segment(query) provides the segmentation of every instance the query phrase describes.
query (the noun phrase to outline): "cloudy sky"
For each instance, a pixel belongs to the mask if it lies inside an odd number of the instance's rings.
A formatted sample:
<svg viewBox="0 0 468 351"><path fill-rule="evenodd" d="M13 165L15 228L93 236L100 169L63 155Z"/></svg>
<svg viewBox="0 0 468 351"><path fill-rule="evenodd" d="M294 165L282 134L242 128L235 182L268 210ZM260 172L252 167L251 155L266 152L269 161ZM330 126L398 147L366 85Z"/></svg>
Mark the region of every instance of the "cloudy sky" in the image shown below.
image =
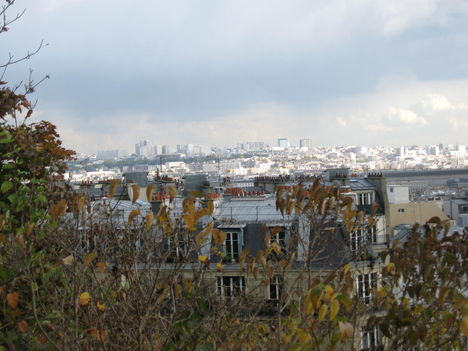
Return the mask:
<svg viewBox="0 0 468 351"><path fill-rule="evenodd" d="M450 143L468 144L468 1L458 0L184 0L158 1L83 0L16 0L15 11L26 8L25 16L0 38L0 59L6 60L9 51L18 57L44 39L49 45L33 58L8 70L6 79L13 83L27 77L29 68L33 68L36 79L48 74L52 78L42 84L34 98L38 99L36 118L50 120L56 124L66 145L82 152L115 148L133 150L133 146L139 139L148 139L158 144L194 143L223 146L245 141L265 141L273 144L278 137L288 137L292 144L298 144L298 138L311 138L316 145L396 145Z"/></svg>

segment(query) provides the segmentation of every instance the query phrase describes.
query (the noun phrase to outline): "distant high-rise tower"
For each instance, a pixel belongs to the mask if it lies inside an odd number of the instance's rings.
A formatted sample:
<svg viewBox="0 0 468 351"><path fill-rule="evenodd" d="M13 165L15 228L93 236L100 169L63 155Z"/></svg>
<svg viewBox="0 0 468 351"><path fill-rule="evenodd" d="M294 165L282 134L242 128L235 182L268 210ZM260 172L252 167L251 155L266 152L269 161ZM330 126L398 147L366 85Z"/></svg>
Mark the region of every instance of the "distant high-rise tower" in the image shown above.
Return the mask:
<svg viewBox="0 0 468 351"><path fill-rule="evenodd" d="M290 147L290 144L287 138L279 138L277 142L278 142L278 147L281 147L286 149Z"/></svg>
<svg viewBox="0 0 468 351"><path fill-rule="evenodd" d="M300 147L303 148L307 147L310 150L312 147L312 139L300 139Z"/></svg>
<svg viewBox="0 0 468 351"><path fill-rule="evenodd" d="M152 157L154 151L150 141L148 140L143 140L141 141L135 145L135 152L137 156L148 158Z"/></svg>

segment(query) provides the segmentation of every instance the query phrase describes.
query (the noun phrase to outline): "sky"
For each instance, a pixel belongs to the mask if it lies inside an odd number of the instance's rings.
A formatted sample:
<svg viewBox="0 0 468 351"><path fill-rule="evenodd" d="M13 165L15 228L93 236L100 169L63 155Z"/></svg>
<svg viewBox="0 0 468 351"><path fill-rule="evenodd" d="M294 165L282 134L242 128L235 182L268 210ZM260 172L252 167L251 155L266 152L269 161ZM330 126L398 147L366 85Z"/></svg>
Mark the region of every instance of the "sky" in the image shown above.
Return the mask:
<svg viewBox="0 0 468 351"><path fill-rule="evenodd" d="M443 143L468 144L468 1L458 0L208 0L135 1L107 0L17 0L10 14L26 9L24 16L0 36L0 62L5 62L9 53L18 57L35 48L43 38L48 45L31 59L9 68L4 79L13 84L27 79L31 68L36 81L48 74L50 79L41 84L32 98L37 101L34 118L48 120L56 124L65 145L80 152L90 153L107 149L125 149L132 151L139 140L147 139L156 144L172 145L190 143L224 147L247 141L263 141L274 145L277 138L286 137L296 146L301 138L311 138L314 145L425 145Z"/></svg>

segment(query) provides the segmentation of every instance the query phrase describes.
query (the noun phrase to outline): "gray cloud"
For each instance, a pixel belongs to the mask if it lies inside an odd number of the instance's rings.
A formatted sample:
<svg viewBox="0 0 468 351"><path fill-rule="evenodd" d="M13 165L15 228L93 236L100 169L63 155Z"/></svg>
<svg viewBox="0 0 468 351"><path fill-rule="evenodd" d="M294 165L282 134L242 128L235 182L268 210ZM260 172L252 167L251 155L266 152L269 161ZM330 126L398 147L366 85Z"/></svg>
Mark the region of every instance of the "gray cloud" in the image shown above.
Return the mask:
<svg viewBox="0 0 468 351"><path fill-rule="evenodd" d="M356 136L363 130L388 133L424 120L427 135L438 133L424 111L414 106L420 99L420 85L435 86L434 81L449 82L456 88L457 80L467 78L468 70L466 41L468 37L467 2L459 0L425 0L344 2L335 0L325 2L264 0L254 1L156 1L137 4L123 1L57 0L31 0L21 3L29 11L1 41L0 52L7 52L4 47L20 54L44 38L51 44L31 61L12 69L7 78L11 81L23 79L26 67L33 66L37 75L50 74L52 79L38 89L39 109L67 132L66 137L78 149L96 150L101 144L91 139L128 140L129 146L139 138L150 137L148 130L167 130L153 137L168 141L200 140L182 126L201 129L213 127L216 132L204 134L206 144L245 137L274 140L281 129L271 125L257 136L248 134L253 130L246 122L276 123L280 113L291 122L286 127L293 138L303 136L305 129L291 125L312 125L310 133L323 143L337 144L343 141L374 142L371 132L355 138L345 133L337 141L336 127L351 128ZM409 82L415 91L407 91L408 102L391 101L385 92L393 89L398 90ZM456 97L453 88L447 96L460 105L468 103L466 97ZM393 140L403 143L414 137L400 132ZM223 127L223 123L236 129L235 134ZM367 101L365 96L373 96L378 102ZM81 135L88 142L74 142ZM392 88L385 90L385 82L391 82ZM429 89L426 93L437 93Z"/></svg>

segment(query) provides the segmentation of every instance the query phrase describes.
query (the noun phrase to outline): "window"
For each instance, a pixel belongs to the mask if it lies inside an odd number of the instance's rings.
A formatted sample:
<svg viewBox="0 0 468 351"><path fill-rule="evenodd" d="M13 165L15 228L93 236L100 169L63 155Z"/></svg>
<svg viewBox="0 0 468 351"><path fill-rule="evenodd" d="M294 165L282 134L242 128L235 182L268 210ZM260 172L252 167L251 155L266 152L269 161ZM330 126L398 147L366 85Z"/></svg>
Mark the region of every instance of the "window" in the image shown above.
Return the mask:
<svg viewBox="0 0 468 351"><path fill-rule="evenodd" d="M405 211L405 209L403 208L399 208L398 211L400 213L404 213Z"/></svg>
<svg viewBox="0 0 468 351"><path fill-rule="evenodd" d="M390 192L394 192L394 188L392 186L390 189Z"/></svg>
<svg viewBox="0 0 468 351"><path fill-rule="evenodd" d="M359 193L358 196L358 204L361 205L371 205L372 203L372 193L368 192L369 193Z"/></svg>
<svg viewBox="0 0 468 351"><path fill-rule="evenodd" d="M224 298L229 298L239 296L244 293L245 287L245 282L244 277L238 276L222 276L217 278L217 289L218 295Z"/></svg>
<svg viewBox="0 0 468 351"><path fill-rule="evenodd" d="M270 259L278 259L285 258L287 254L287 236L286 232L283 228L275 227L270 229L270 245L274 243L278 244L281 250L281 251L278 255L275 251L270 254Z"/></svg>
<svg viewBox="0 0 468 351"><path fill-rule="evenodd" d="M168 256L167 257L167 262L171 263L172 262L176 262L180 260L186 255L187 251L187 246L185 240L175 237L165 238L164 246L165 252Z"/></svg>
<svg viewBox="0 0 468 351"><path fill-rule="evenodd" d="M357 280L357 293L359 297L365 304L369 304L371 300L373 294L373 290L377 288L377 273L374 272L366 274L358 275Z"/></svg>
<svg viewBox="0 0 468 351"><path fill-rule="evenodd" d="M283 285L283 281L281 276L277 275L275 275L270 279L268 299L272 301L279 301L281 298Z"/></svg>
<svg viewBox="0 0 468 351"><path fill-rule="evenodd" d="M380 337L379 328L375 327L370 329L362 328L361 331L361 351L375 351L379 350L381 346L380 343Z"/></svg>
<svg viewBox="0 0 468 351"><path fill-rule="evenodd" d="M241 233L237 232L226 232L226 239L223 244L223 251L224 255L223 262L228 263L232 263L239 262L239 253L241 249L240 240Z"/></svg>
<svg viewBox="0 0 468 351"><path fill-rule="evenodd" d="M374 225L369 228L369 230L368 237L372 244L376 244L377 242L377 229L376 225Z"/></svg>
<svg viewBox="0 0 468 351"><path fill-rule="evenodd" d="M358 251L368 244L377 244L377 231L375 225L371 227L358 229L350 233L350 243L352 251Z"/></svg>

